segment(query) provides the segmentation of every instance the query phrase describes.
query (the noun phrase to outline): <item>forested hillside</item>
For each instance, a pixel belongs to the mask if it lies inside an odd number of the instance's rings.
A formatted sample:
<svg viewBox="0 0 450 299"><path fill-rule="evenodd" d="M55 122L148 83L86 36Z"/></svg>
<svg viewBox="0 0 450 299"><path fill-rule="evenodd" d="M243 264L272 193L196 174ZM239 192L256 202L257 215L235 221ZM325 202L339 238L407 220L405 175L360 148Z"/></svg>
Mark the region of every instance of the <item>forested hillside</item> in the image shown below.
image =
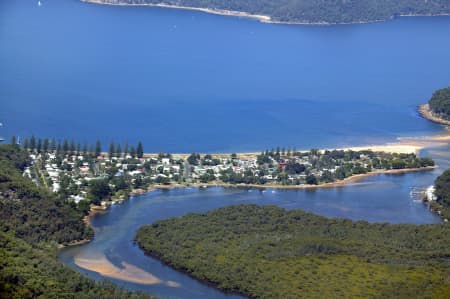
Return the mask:
<svg viewBox="0 0 450 299"><path fill-rule="evenodd" d="M82 211L78 211L75 206L66 200L58 200L54 195L43 189L36 186L30 179L23 177L21 172L27 163L27 154L16 146L8 145L0 146L0 225L3 231L13 231L15 236L23 239L29 242L50 241L54 241L60 244L92 237L92 231L81 221L84 215Z"/></svg>
<svg viewBox="0 0 450 299"><path fill-rule="evenodd" d="M430 203L437 206L437 209L441 211L443 217L450 220L450 169L447 169L444 173L437 178L435 184L435 188L436 202Z"/></svg>
<svg viewBox="0 0 450 299"><path fill-rule="evenodd" d="M399 15L427 15L450 14L450 1L446 0L332 0L245 0L86 0L94 2L137 4L157 4L161 3L169 5L202 8L237 11L260 15L265 15L271 17L272 21L306 23L344 23L367 22L373 21L386 20Z"/></svg>
<svg viewBox="0 0 450 299"><path fill-rule="evenodd" d="M355 222L343 219L330 219L297 210L288 211L272 206L241 205L228 207L202 214L189 214L182 217L157 222L139 229L135 239L146 253L159 258L170 265L187 272L198 279L212 283L223 289L240 292L253 298L450 298L450 228L447 224L437 225L411 225L373 224L363 221Z"/></svg>
<svg viewBox="0 0 450 299"><path fill-rule="evenodd" d="M434 114L438 115L437 116L446 120L450 120L450 87L446 87L448 88L441 89L434 92L430 100L429 99L429 104L430 108Z"/></svg>
<svg viewBox="0 0 450 299"><path fill-rule="evenodd" d="M148 298L148 295L134 294L107 283L98 284L61 264L56 261L56 243L67 243L86 238L92 237L92 231L82 223L83 212L67 201L58 199L46 191L38 187L30 180L22 176L22 170L28 164L27 153L14 145L0 145L0 298L92 298Z"/></svg>

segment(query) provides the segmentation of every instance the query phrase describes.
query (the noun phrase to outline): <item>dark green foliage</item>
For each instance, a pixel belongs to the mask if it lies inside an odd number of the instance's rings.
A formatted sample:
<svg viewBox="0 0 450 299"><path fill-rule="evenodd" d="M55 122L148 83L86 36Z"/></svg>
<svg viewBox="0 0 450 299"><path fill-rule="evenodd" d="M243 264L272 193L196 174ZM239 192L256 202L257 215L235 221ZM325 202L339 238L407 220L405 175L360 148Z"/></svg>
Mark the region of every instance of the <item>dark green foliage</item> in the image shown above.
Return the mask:
<svg viewBox="0 0 450 299"><path fill-rule="evenodd" d="M447 280L450 273L450 225L411 225L373 224L363 221L353 221L342 219L330 219L297 210L288 211L272 206L241 205L228 207L202 214L189 214L183 217L165 220L140 228L135 238L144 251L201 280L210 282L224 289L237 291L255 298L374 298L379 297L402 298L447 298L450 294L450 285Z"/></svg>
<svg viewBox="0 0 450 299"><path fill-rule="evenodd" d="M115 152L115 147L114 142L111 142L109 148L108 156L110 159L114 156Z"/></svg>
<svg viewBox="0 0 450 299"><path fill-rule="evenodd" d="M34 150L36 146L36 140L34 135L32 135L31 139L30 137L29 148L32 150Z"/></svg>
<svg viewBox="0 0 450 299"><path fill-rule="evenodd" d="M133 294L125 290L119 288L110 283L105 282L98 284L57 262L55 256L55 252L48 249L38 249L33 247L22 240L16 238L4 232L0 232L0 298L15 298L19 299L36 298L52 298L56 299L69 298L73 299L94 298L150 298L150 296L139 294Z"/></svg>
<svg viewBox="0 0 450 299"><path fill-rule="evenodd" d="M130 155L133 159L136 158L136 150L134 146L131 146L130 151Z"/></svg>
<svg viewBox="0 0 450 299"><path fill-rule="evenodd" d="M78 210L67 201L58 199L43 189L39 188L30 180L22 176L21 172L28 164L26 151L14 145L0 145L0 298L15 298L19 299L36 298L82 298L150 298L150 296L136 293L131 293L107 282L98 284L56 261L56 249L55 242L66 243L87 238L92 238L92 231L83 224L82 218L90 207L84 203Z"/></svg>
<svg viewBox="0 0 450 299"><path fill-rule="evenodd" d="M306 178L306 183L310 185L317 185L318 183L318 182L317 178L313 175L308 175Z"/></svg>
<svg viewBox="0 0 450 299"><path fill-rule="evenodd" d="M434 92L430 100L429 101L429 105L432 111L437 114L441 117L445 119L450 120L450 87L442 89L441 89Z"/></svg>
<svg viewBox="0 0 450 299"><path fill-rule="evenodd" d="M99 205L101 201L107 198L111 195L111 189L108 183L108 180L104 179L95 179L91 181L90 180L88 194L92 201L95 205Z"/></svg>
<svg viewBox="0 0 450 299"><path fill-rule="evenodd" d="M136 151L137 158L142 158L144 153L143 146L141 142L139 141L137 146Z"/></svg>
<svg viewBox="0 0 450 299"><path fill-rule="evenodd" d="M100 156L101 152L102 149L101 144L99 140L96 141L95 150L95 157L96 157Z"/></svg>
<svg viewBox="0 0 450 299"><path fill-rule="evenodd" d="M305 165L290 161L286 166L285 171L289 174L299 174L305 171L306 169Z"/></svg>
<svg viewBox="0 0 450 299"><path fill-rule="evenodd" d="M23 170L30 162L30 160L26 151L19 150L18 146L16 145L4 145L0 146L0 160L3 161L8 161L12 163L13 167Z"/></svg>
<svg viewBox="0 0 450 299"><path fill-rule="evenodd" d="M24 178L18 168L23 167L27 164L26 153L15 146L7 145L2 145L0 148L0 226L3 231L14 231L16 236L29 242L48 241L55 241L59 243L66 243L75 240L83 239L92 236L91 230L86 228L81 219L84 215L80 212L72 208L68 202L57 200L55 196L42 189L38 188L31 180Z"/></svg>
<svg viewBox="0 0 450 299"><path fill-rule="evenodd" d="M187 158L187 162L191 165L199 165L200 163L201 158L199 154L193 153Z"/></svg>
<svg viewBox="0 0 450 299"><path fill-rule="evenodd" d="M116 148L116 157L120 158L122 154L122 151L121 146L119 143Z"/></svg>
<svg viewBox="0 0 450 299"><path fill-rule="evenodd" d="M450 169L447 169L443 174L436 179L435 184L435 194L437 198L437 205L440 205L442 209L441 210L442 213L445 218L450 218Z"/></svg>
<svg viewBox="0 0 450 299"><path fill-rule="evenodd" d="M102 0L107 3L132 3L137 4L148 3L155 4L162 3L170 5L215 9L238 11L254 14L270 16L273 21L308 23L348 23L386 20L401 15L422 15L445 14L450 13L450 2L446 0L333 0L257 0L259 1L251 0Z"/></svg>

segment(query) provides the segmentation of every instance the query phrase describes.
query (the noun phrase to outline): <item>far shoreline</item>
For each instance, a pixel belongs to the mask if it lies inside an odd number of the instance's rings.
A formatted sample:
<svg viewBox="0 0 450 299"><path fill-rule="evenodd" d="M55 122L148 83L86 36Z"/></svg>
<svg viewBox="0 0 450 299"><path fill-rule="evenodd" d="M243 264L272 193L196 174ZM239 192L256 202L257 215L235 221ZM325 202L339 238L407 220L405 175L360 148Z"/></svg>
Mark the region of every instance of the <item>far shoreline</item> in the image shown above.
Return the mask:
<svg viewBox="0 0 450 299"><path fill-rule="evenodd" d="M119 6L138 7L151 7L171 9L186 10L196 11L216 15L254 19L262 23L272 24L287 25L321 26L346 25L369 24L389 21L401 17L427 17L450 16L450 14L409 14L394 16L392 16L386 19L382 19L367 21L341 22L331 23L333 22L317 22L295 21L278 21L267 15L263 15L253 14L241 11L228 10L222 9L217 9L187 6L172 5L160 3L156 4L148 3L132 3L114 2L102 0L80 0L81 2L99 5Z"/></svg>

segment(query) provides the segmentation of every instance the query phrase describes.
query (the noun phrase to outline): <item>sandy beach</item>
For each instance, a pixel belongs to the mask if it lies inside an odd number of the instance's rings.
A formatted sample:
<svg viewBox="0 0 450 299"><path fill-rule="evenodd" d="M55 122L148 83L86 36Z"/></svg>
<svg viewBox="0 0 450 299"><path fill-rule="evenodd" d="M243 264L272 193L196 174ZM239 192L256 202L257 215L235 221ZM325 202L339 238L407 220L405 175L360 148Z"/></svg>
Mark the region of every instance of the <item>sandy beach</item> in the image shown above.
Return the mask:
<svg viewBox="0 0 450 299"><path fill-rule="evenodd" d="M177 287L181 286L177 283L172 281L163 281L157 277L146 271L138 267L125 262L122 262L120 267L115 265L110 261L108 260L106 256L102 254L98 254L97 256L88 258L78 257L74 258L74 263L81 268L96 272L106 277L118 279L134 283L150 285L155 284L164 284L171 287Z"/></svg>
<svg viewBox="0 0 450 299"><path fill-rule="evenodd" d="M130 6L153 7L187 10L198 11L206 13L226 16L250 18L251 19L255 19L263 23L287 25L307 25L320 26L341 25L364 24L383 22L394 19L396 17L391 17L387 19L380 19L368 21L340 22L342 23L320 22L292 21L280 21L274 20L269 16L265 15L251 14L246 12L220 9L214 9L175 5L171 5L160 3L156 4L146 3L122 3L111 0L79 0L82 2L102 5L123 6ZM438 14L434 15L420 14L408 14L406 15L398 15L398 17L404 17L447 16L450 14Z"/></svg>
<svg viewBox="0 0 450 299"><path fill-rule="evenodd" d="M175 5L170 5L161 3L157 4L145 3L119 3L111 1L105 0L80 0L83 2L103 5L126 6L156 7L173 9L190 10L203 12L211 14L221 15L226 16L241 17L255 19L261 21L261 22L272 23L270 16L262 15L252 14L244 12L227 10L219 9L212 9L196 7L181 6Z"/></svg>
<svg viewBox="0 0 450 299"><path fill-rule="evenodd" d="M431 110L429 106L429 104L423 104L419 106L419 112L421 115L424 118L434 122L437 123L445 125L450 125L450 121L443 119L434 115Z"/></svg>
<svg viewBox="0 0 450 299"><path fill-rule="evenodd" d="M417 154L424 148L440 146L444 146L450 142L450 134L445 135L430 136L416 137L400 137L397 142L395 142L384 144L378 144L359 146L353 146L338 148L321 149L321 151L330 150L349 150L356 151L371 150L375 152L383 152L403 154L408 153L413 153ZM239 152L241 153L236 153L239 158L244 160L247 159L254 159L262 153L259 152ZM190 153L172 153L172 157L186 160L190 155ZM232 153L209 153L218 158L229 158ZM145 153L143 157L147 158L158 157L159 153ZM303 149L298 152L306 152L310 150ZM107 152L102 154L107 156ZM206 153L201 153L199 154L203 155Z"/></svg>
<svg viewBox="0 0 450 299"><path fill-rule="evenodd" d="M397 142L390 143L382 145L376 145L360 146L343 148L343 150L351 150L356 151L367 150L387 152L394 153L414 153L417 155L422 149L430 147L445 146L450 142L450 135L439 135L437 136L409 137L404 137L398 138Z"/></svg>

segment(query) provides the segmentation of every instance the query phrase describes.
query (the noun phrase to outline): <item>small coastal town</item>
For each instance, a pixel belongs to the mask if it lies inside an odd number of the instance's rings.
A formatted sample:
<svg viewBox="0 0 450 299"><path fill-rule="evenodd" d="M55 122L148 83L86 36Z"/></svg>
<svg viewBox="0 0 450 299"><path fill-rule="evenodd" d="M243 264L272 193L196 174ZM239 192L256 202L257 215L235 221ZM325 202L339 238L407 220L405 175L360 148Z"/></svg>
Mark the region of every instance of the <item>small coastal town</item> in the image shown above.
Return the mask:
<svg viewBox="0 0 450 299"><path fill-rule="evenodd" d="M65 198L69 198L77 204L103 206L126 199L131 194L143 193L154 188L169 188L193 185L203 187L214 185L283 188L313 188L327 186L338 186L354 177L386 172L402 172L427 169L436 166L431 158L419 158L413 153L398 153L376 152L369 150L356 151L350 150L324 150L312 149L308 151L299 151L292 149L278 148L264 151L258 154L176 154L161 153L157 154L144 154L142 143L138 144L136 148L126 145L123 153L120 145L111 144L108 152L102 152L99 142L88 151L86 146L81 147L65 141L62 145L53 145L55 141L37 140L32 136L31 141L25 140L24 148L28 150L32 165L25 168L24 175L32 179L36 184Z"/></svg>

